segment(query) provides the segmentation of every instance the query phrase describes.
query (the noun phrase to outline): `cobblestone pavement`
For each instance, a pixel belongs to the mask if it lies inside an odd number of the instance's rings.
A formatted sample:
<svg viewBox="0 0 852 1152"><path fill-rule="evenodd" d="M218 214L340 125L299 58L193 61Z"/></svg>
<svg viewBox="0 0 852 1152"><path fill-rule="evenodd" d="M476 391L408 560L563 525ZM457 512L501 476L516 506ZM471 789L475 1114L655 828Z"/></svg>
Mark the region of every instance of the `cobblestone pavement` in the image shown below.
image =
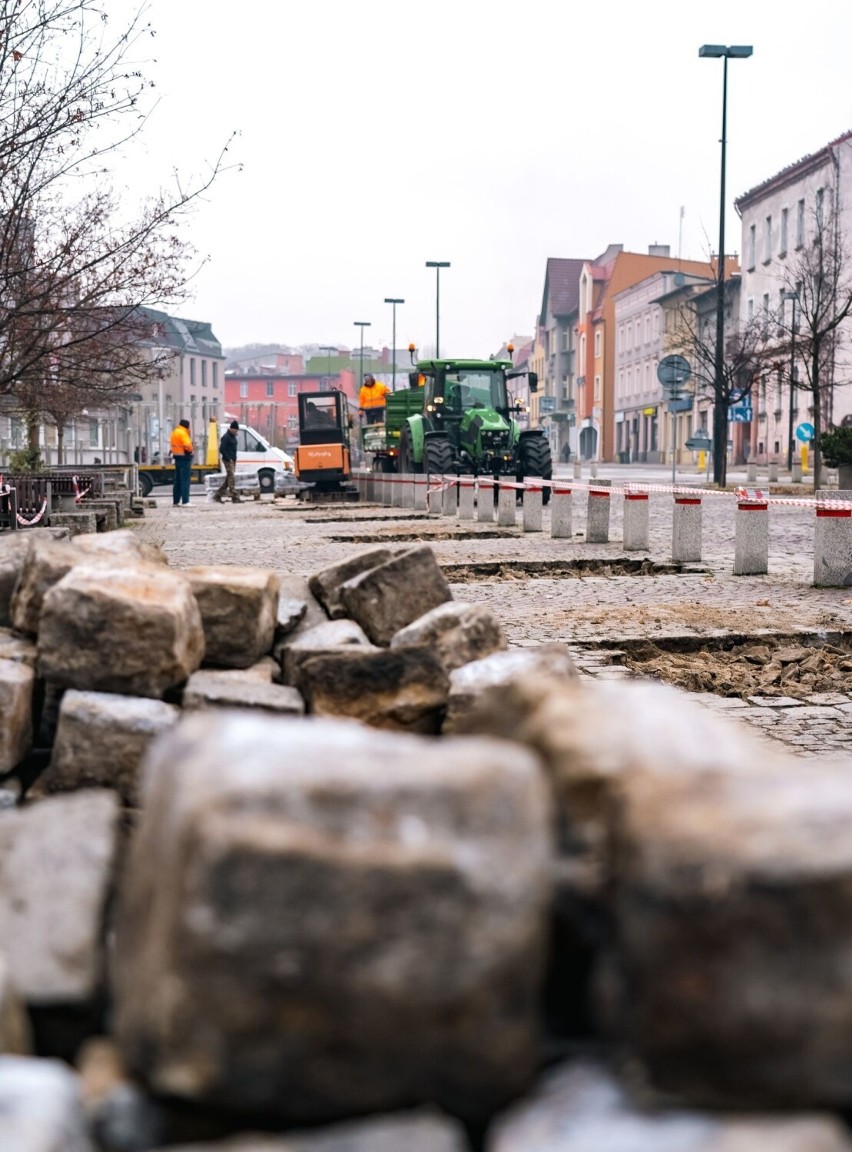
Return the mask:
<svg viewBox="0 0 852 1152"><path fill-rule="evenodd" d="M456 598L488 605L503 622L511 646L529 646L558 640L571 647L582 673L600 679L631 675L618 664L618 646L644 640L718 643L720 638L770 636L825 638L852 649L852 589L817 589L812 586L814 518L811 508L771 506L768 576L733 576L735 501L731 496L707 493L702 508L703 560L674 572L671 563L672 496L650 496L648 553L622 551L621 497L612 497L610 544L585 543L586 497L577 492L573 500L573 540L551 540L549 510L544 511L543 533L524 534L521 527L505 528L365 504L316 507L301 504L292 497L233 505L215 505L194 494L189 507L173 509L169 500L161 497L134 528L147 539L161 544L175 568L201 564L242 564L270 567L284 576L304 576L373 545L396 547L427 541L446 570ZM768 697L730 698L693 694L703 705L735 716L805 756L852 756L852 683L846 692L816 694L803 701ZM637 567L644 558L646 574L618 574L620 561Z"/></svg>

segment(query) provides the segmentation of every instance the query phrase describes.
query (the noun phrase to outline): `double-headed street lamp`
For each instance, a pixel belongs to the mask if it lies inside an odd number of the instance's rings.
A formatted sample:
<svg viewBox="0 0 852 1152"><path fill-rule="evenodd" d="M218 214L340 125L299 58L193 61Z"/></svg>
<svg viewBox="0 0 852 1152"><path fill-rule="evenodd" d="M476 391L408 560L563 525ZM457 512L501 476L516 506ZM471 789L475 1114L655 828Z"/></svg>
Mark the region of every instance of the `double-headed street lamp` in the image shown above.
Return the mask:
<svg viewBox="0 0 852 1152"><path fill-rule="evenodd" d="M792 472L792 465L794 442L794 400L796 387L795 380L795 348L796 326L796 311L799 298L797 291L786 290L781 293L783 301L791 300L792 306L791 328L790 375L788 443L787 452L787 469Z"/></svg>
<svg viewBox="0 0 852 1152"><path fill-rule="evenodd" d="M716 341L715 346L713 439L714 484L724 486L726 479L727 438L727 416L724 380L724 319L726 152L727 77L728 60L732 58L748 58L754 53L751 45L726 45L705 44L699 48L699 57L720 58L724 60L721 150L720 205L717 281Z"/></svg>
<svg viewBox="0 0 852 1152"><path fill-rule="evenodd" d="M450 262L436 261L427 261L425 265L428 268L435 268L436 272L436 345L435 358L440 359L440 272L441 268L448 268L451 266Z"/></svg>
<svg viewBox="0 0 852 1152"><path fill-rule="evenodd" d="M396 365L396 304L405 304L405 300L401 298L384 298L384 302L392 305L393 321L393 329L392 342L393 346L392 353L393 360L392 365L392 391L395 391Z"/></svg>
<svg viewBox="0 0 852 1152"><path fill-rule="evenodd" d="M353 324L359 327L361 335L360 340L360 376L359 389L363 386L364 380L364 371L363 367L364 357L364 328L372 325L371 322L357 321Z"/></svg>
<svg viewBox="0 0 852 1152"><path fill-rule="evenodd" d="M321 346L319 350L326 353L328 358L327 373L329 385L330 387L331 371L331 356L332 352L337 352L337 349L333 346Z"/></svg>

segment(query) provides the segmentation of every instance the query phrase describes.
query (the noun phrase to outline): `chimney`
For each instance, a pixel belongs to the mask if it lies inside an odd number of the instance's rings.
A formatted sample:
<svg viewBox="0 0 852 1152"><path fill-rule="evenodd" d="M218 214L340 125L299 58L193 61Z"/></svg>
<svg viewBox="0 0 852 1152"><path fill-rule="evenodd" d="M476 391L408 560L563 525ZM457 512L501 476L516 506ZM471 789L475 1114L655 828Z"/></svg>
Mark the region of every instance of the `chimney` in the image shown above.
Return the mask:
<svg viewBox="0 0 852 1152"><path fill-rule="evenodd" d="M649 245L648 252L649 256L669 258L670 256L670 246L657 244Z"/></svg>

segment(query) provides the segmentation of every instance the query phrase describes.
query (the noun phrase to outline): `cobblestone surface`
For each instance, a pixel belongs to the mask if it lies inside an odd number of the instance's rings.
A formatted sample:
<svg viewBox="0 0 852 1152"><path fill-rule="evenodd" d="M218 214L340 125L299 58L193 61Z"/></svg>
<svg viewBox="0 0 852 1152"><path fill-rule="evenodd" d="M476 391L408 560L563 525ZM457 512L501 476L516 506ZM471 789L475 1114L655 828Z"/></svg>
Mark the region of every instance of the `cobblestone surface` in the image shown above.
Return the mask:
<svg viewBox="0 0 852 1152"><path fill-rule="evenodd" d="M852 648L852 589L817 589L812 586L814 517L810 508L771 506L768 576L733 576L735 501L730 495L706 494L703 504L703 559L678 573L652 571L654 566L671 566L672 496L652 494L649 504L649 549L646 554L622 551L621 497L612 498L610 544L585 544L586 496L577 492L573 502L573 540L551 540L549 510L544 511L543 533L523 534L521 527L506 528L368 505L305 506L291 497L232 506L209 503L194 494L190 506L176 509L162 496L135 527L144 538L162 545L175 568L199 564L248 564L272 568L283 576L308 574L380 542L398 548L421 540L431 544L441 565L465 567L464 578L452 584L455 598L489 606L501 618L512 646L529 646L558 640L569 644L584 675L610 679L631 674L618 664L617 646L645 639L787 636L845 637ZM852 756L852 683L848 693L824 693L805 702L776 697L724 698L702 693L692 695L707 707L733 715L804 756ZM598 563L602 571L553 576L530 574L529 568L556 561ZM610 575L604 565L627 558L652 561L650 575ZM498 561L507 566L497 575L484 575L475 568Z"/></svg>

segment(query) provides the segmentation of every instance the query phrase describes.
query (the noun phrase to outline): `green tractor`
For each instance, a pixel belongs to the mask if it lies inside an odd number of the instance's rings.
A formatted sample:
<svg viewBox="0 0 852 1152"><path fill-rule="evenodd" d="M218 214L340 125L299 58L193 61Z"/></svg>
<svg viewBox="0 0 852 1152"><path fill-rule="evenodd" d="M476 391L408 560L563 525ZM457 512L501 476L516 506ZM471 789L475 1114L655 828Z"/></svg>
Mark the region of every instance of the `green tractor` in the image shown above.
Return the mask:
<svg viewBox="0 0 852 1152"><path fill-rule="evenodd" d="M537 391L538 383L536 373L514 370L511 361L449 360L420 361L410 379L423 395L420 411L405 418L399 432L398 467L401 473L466 474L489 476L513 475L519 482L526 477L552 478L552 461L549 443L541 429L521 430L516 418L522 407L509 393L508 381L518 376L528 375L530 391ZM544 500L549 499L549 488L545 487Z"/></svg>

